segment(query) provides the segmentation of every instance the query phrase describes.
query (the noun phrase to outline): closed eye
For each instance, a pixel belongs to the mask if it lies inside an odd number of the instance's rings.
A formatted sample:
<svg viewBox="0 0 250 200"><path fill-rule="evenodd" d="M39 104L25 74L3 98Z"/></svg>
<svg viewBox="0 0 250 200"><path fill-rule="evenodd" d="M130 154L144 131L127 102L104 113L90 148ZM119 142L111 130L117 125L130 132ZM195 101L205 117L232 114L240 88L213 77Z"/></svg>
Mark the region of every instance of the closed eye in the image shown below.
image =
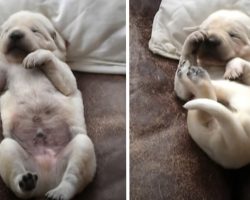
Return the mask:
<svg viewBox="0 0 250 200"><path fill-rule="evenodd" d="M240 38L239 34L232 32L230 32L228 33L231 38L236 38L240 39Z"/></svg>
<svg viewBox="0 0 250 200"><path fill-rule="evenodd" d="M31 28L31 31L35 33L39 32L40 31L36 28Z"/></svg>

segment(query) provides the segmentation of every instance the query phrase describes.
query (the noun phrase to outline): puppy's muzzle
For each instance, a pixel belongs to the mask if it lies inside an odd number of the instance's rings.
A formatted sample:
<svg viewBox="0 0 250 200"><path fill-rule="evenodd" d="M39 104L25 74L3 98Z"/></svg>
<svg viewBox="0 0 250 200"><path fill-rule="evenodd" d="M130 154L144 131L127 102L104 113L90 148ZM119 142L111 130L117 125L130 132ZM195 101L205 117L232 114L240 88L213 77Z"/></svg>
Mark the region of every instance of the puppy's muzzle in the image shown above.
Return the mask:
<svg viewBox="0 0 250 200"><path fill-rule="evenodd" d="M213 47L211 48L217 47L221 44L221 40L216 36L215 35L212 35L208 36L208 37L205 41L205 45L208 47Z"/></svg>
<svg viewBox="0 0 250 200"><path fill-rule="evenodd" d="M14 42L17 42L23 39L25 35L24 33L19 30L17 30L13 31L9 36L9 39Z"/></svg>
<svg viewBox="0 0 250 200"><path fill-rule="evenodd" d="M15 55L20 54L25 54L25 55L31 51L31 44L27 37L26 36L25 32L21 30L13 30L13 31L9 33L6 45L6 49L4 52L7 54L11 54Z"/></svg>

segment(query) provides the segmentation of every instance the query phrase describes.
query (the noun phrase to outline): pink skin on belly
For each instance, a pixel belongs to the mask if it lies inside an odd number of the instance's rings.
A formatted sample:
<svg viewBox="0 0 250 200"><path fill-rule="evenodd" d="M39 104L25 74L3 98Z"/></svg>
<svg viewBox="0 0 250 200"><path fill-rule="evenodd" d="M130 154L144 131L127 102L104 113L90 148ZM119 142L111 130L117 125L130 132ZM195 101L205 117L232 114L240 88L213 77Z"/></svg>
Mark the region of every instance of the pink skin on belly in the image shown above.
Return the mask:
<svg viewBox="0 0 250 200"><path fill-rule="evenodd" d="M64 119L64 116L60 115L56 112L52 112L46 113L47 111L41 112L35 112L35 114L26 112L23 114L18 113L13 114L13 128L11 131L12 136L25 150L30 156L34 158L41 167L47 169L52 167L56 162L57 158L59 154L65 146L69 143L71 139L71 135L69 130L69 126Z"/></svg>
<svg viewBox="0 0 250 200"><path fill-rule="evenodd" d="M42 148L43 154L41 154L35 155L35 160L36 160L38 165L43 169L46 171L50 171L55 165L57 161L57 159L55 151L51 149L47 148L43 148L43 150Z"/></svg>
<svg viewBox="0 0 250 200"><path fill-rule="evenodd" d="M24 97L20 98L15 107L15 112L12 113L11 119L11 123L12 127L10 131L11 137L17 141L30 156L30 158L43 168L50 168L54 166L59 156L61 151L65 148L72 138L70 133L69 126L66 119L70 116L67 107L63 106L58 99L50 98L46 97L39 95L41 96L36 96Z"/></svg>

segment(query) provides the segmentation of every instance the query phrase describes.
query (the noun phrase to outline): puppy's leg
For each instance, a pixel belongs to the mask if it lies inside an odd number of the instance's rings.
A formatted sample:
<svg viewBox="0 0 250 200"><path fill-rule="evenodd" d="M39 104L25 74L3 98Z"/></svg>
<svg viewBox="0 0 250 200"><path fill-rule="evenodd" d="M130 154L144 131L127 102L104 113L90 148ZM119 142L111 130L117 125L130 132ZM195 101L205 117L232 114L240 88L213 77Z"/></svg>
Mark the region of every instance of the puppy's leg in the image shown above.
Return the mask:
<svg viewBox="0 0 250 200"><path fill-rule="evenodd" d="M217 101L217 99L215 91L213 87L208 73L207 72L207 71L200 67L190 67L187 72L186 76L183 77L183 81L187 84L187 86L196 98L206 98L211 99Z"/></svg>
<svg viewBox="0 0 250 200"><path fill-rule="evenodd" d="M86 126L84 116L84 108L81 95L81 92L78 90L73 96L72 94L70 99L69 97L69 104L71 107L72 114L71 117L68 118L68 124L70 125L70 129L73 137L80 133L85 134L87 134Z"/></svg>
<svg viewBox="0 0 250 200"><path fill-rule="evenodd" d="M224 78L227 79L234 79L241 78L243 83L250 85L250 63L247 61L241 58L236 57L228 62L226 66L226 70L224 74Z"/></svg>
<svg viewBox="0 0 250 200"><path fill-rule="evenodd" d="M39 67L46 75L57 89L65 95L67 96L72 94L76 92L77 88L77 86L75 78L71 70L68 65L57 58L51 51L39 49L27 55L23 62L24 67L28 68Z"/></svg>
<svg viewBox="0 0 250 200"><path fill-rule="evenodd" d="M7 186L11 188L11 189L18 197L23 198L29 198L33 196L35 189L37 184L38 178L37 174L33 172L32 165L32 161L30 161L29 156L21 146L14 140L10 138L6 138L1 142L0 147L0 173L3 180Z"/></svg>
<svg viewBox="0 0 250 200"><path fill-rule="evenodd" d="M206 98L211 99L217 101L217 98L215 90L212 84L209 76L207 72L203 68L199 67L189 67L188 71L182 76L181 81L194 96L196 98ZM198 117L197 118L204 124L209 123L212 119L211 115L210 115L204 111L199 110L195 111Z"/></svg>
<svg viewBox="0 0 250 200"><path fill-rule="evenodd" d="M94 148L92 143L88 136L83 134L77 134L67 146L63 152L62 158L61 162L68 160L67 166L62 179L59 185L55 188L46 193L46 199L61 200L68 200L70 199L79 192L90 182L91 182L94 176L96 168L96 162ZM63 164L59 162L58 164Z"/></svg>
<svg viewBox="0 0 250 200"><path fill-rule="evenodd" d="M187 100L191 98L192 94L191 92L181 80L183 75L187 73L188 70L191 65L189 61L187 60L180 60L177 70L175 74L174 85L174 89L176 94L179 98L183 100Z"/></svg>
<svg viewBox="0 0 250 200"><path fill-rule="evenodd" d="M199 46L200 48L201 43L205 41L207 36L207 34L206 32L202 30L198 30L190 34L186 39L183 46L182 50L182 54L181 59L188 60L190 61L192 65L196 65L197 64L197 60L196 56Z"/></svg>

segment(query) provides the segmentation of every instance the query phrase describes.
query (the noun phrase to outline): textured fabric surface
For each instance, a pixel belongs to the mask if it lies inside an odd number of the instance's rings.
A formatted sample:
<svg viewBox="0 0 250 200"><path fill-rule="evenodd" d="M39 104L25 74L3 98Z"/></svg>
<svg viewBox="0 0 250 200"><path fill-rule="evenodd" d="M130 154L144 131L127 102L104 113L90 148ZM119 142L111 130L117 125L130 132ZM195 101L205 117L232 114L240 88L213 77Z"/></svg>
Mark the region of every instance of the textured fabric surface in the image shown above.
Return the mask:
<svg viewBox="0 0 250 200"><path fill-rule="evenodd" d="M85 116L88 134L94 143L97 157L97 172L93 182L80 194L72 200L81 200L85 199L92 200L125 200L126 192L125 184L126 180L125 175L126 177L125 139L126 141L125 132L125 77L116 75L104 75L75 73L78 82L78 86L82 93L85 110ZM0 199L3 200L18 200L17 199L0 179Z"/></svg>
<svg viewBox="0 0 250 200"><path fill-rule="evenodd" d="M0 25L12 14L21 10L27 10L39 12L44 14L51 20L57 29L68 42L69 43L67 56L67 61L70 62L70 66L75 70L89 72L117 74L125 74L126 49L125 46L126 37L125 18L125 0L108 0L108 4L106 0L83 0L19 0L0 0L0 6L2 9L0 19Z"/></svg>
<svg viewBox="0 0 250 200"><path fill-rule="evenodd" d="M190 31L184 29L186 28L195 27L201 24L201 22L205 19L212 13L218 10L223 9L233 9L242 11L250 16L250 2L247 0L209 0L211 1L203 0L162 0L161 4L154 18L153 26L152 31L151 38L149 42L149 47L151 51L155 53L166 57L175 59L179 59L180 54L182 45L185 39L190 32Z"/></svg>
<svg viewBox="0 0 250 200"><path fill-rule="evenodd" d="M198 147L192 140L188 134L186 122L186 111L182 108L183 102L179 101L175 95L173 90L174 76L178 61L168 59L152 54L148 49L148 42L150 37L154 15L158 9L160 4L160 0L131 0L130 3L130 137L131 141L130 150L130 188L131 200L142 200L146 199L165 200L229 200L250 199L250 171L249 167L236 171L223 169L210 160Z"/></svg>

